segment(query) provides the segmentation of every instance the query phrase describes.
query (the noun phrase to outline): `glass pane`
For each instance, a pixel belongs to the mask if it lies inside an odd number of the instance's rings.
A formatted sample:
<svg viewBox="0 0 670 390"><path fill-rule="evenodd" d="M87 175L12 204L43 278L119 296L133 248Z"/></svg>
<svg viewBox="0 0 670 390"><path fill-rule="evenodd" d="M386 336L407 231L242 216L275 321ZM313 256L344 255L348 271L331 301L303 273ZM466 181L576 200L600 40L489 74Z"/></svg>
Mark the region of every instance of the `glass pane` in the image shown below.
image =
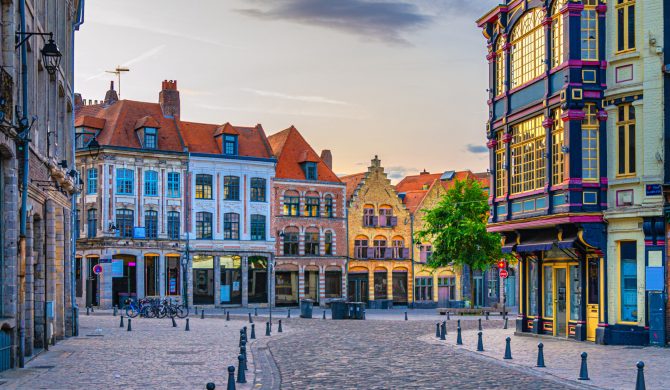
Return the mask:
<svg viewBox="0 0 670 390"><path fill-rule="evenodd" d="M621 282L621 321L637 322L638 317L637 302L637 271L636 242L622 242L620 245L620 250L621 262L620 266Z"/></svg>
<svg viewBox="0 0 670 390"><path fill-rule="evenodd" d="M528 262L529 266L529 313L532 317L538 315L537 304L537 296L538 290L537 275L538 269L537 262L532 260Z"/></svg>
<svg viewBox="0 0 670 390"><path fill-rule="evenodd" d="M579 266L569 266L570 288L570 320L579 320L579 314L581 306L581 279L579 270Z"/></svg>
<svg viewBox="0 0 670 390"><path fill-rule="evenodd" d="M553 291L553 268L549 266L545 266L543 276L544 274L544 317L553 317L554 308Z"/></svg>

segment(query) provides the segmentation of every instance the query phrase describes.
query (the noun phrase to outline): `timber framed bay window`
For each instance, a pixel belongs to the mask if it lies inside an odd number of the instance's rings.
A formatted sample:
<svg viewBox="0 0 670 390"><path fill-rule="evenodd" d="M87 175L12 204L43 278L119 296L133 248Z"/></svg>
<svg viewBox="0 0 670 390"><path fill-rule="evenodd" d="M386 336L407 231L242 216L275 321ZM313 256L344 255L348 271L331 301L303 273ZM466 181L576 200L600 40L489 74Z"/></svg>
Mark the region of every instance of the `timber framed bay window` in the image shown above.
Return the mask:
<svg viewBox="0 0 670 390"><path fill-rule="evenodd" d="M204 174L196 174L195 191L195 195L196 199L207 199L212 200L212 185L213 187L212 175Z"/></svg>
<svg viewBox="0 0 670 390"><path fill-rule="evenodd" d="M582 122L582 179L589 181L598 181L598 163L599 151L598 144L599 122L597 116L598 110L595 103L586 103L584 110L585 116L584 120Z"/></svg>
<svg viewBox="0 0 670 390"><path fill-rule="evenodd" d="M617 176L633 176L636 172L636 124L635 109L632 104L621 104L618 108L616 127L617 127L617 159L618 163L617 172Z"/></svg>
<svg viewBox="0 0 670 390"><path fill-rule="evenodd" d="M635 4L636 0L616 0L615 6L615 10L617 17L616 23L617 33L617 44L616 51L619 53L635 50Z"/></svg>
<svg viewBox="0 0 670 390"><path fill-rule="evenodd" d="M506 163L506 145L503 141L503 137L504 135L503 131L499 131L496 135L495 158L496 176L496 180L495 197L503 197L507 191L507 170L505 165Z"/></svg>
<svg viewBox="0 0 670 390"><path fill-rule="evenodd" d="M553 5L551 14L552 20L552 25L551 30L552 36L551 45L552 43L551 52L551 67L552 69L562 64L565 58L564 55L565 52L564 47L564 15L560 12L565 6L568 0L556 0Z"/></svg>
<svg viewBox="0 0 670 390"><path fill-rule="evenodd" d="M619 272L620 276L619 280L620 290L620 322L637 323L638 319L637 286L637 243L634 241L623 241L619 243Z"/></svg>
<svg viewBox="0 0 670 390"><path fill-rule="evenodd" d="M581 60L591 60L595 61L598 60L598 15L595 7L598 5L598 0L583 0L584 8L581 15Z"/></svg>
<svg viewBox="0 0 670 390"><path fill-rule="evenodd" d="M542 124L543 116L540 115L522 122L512 127L511 163L511 194L517 194L535 190L542 189L545 184L545 160L544 156L546 148L545 141L545 130Z"/></svg>
<svg viewBox="0 0 670 390"><path fill-rule="evenodd" d="M510 53L511 71L511 89L519 87L540 76L545 72L545 30L543 24L545 14L542 8L536 8L529 11L520 18L512 29L511 36L511 49Z"/></svg>
<svg viewBox="0 0 670 390"><path fill-rule="evenodd" d="M563 112L563 111L560 107L552 110L552 132L551 136L552 142L552 184L554 185L561 184L564 179L564 154L563 150L564 142L564 123L561 117Z"/></svg>
<svg viewBox="0 0 670 390"><path fill-rule="evenodd" d="M505 60L504 53L505 53L503 49L505 42L503 38L500 36L496 42L495 51L495 79L496 85L495 92L495 96L501 96L505 91Z"/></svg>

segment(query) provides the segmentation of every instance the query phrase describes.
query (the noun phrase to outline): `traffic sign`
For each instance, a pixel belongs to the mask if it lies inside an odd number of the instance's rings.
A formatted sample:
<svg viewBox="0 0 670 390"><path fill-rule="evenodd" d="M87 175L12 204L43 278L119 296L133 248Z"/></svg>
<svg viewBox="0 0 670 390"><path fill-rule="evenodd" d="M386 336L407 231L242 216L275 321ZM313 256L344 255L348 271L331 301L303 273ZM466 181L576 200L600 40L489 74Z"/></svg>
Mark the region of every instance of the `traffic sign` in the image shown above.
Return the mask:
<svg viewBox="0 0 670 390"><path fill-rule="evenodd" d="M504 279L508 277L509 274L507 270L503 269L502 268L499 272L499 276Z"/></svg>
<svg viewBox="0 0 670 390"><path fill-rule="evenodd" d="M101 274L103 272L103 268L100 264L96 264L92 269L93 273L95 273L97 275Z"/></svg>

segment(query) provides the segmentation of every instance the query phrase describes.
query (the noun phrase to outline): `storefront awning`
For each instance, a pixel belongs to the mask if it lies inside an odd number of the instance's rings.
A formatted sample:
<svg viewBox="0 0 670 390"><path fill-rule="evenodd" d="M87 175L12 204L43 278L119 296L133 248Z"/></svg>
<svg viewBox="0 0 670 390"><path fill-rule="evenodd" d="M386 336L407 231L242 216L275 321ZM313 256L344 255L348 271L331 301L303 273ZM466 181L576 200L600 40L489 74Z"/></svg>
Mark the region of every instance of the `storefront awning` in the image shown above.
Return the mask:
<svg viewBox="0 0 670 390"><path fill-rule="evenodd" d="M517 245L516 252L520 253L529 252L542 251L546 251L551 249L553 245L553 241L543 241L539 242L529 242L522 244Z"/></svg>
<svg viewBox="0 0 670 390"><path fill-rule="evenodd" d="M530 233L525 238L523 234L521 235L521 243L516 246L516 252L519 253L551 250L557 238L556 232L553 230L543 230Z"/></svg>
<svg viewBox="0 0 670 390"><path fill-rule="evenodd" d="M502 253L512 253L516 244L517 243L511 243L513 244L509 244L503 245L501 249Z"/></svg>
<svg viewBox="0 0 670 390"><path fill-rule="evenodd" d="M573 238L572 238L564 240L558 242L557 245L559 249L570 249L575 247L575 242L576 244L577 238L575 237Z"/></svg>

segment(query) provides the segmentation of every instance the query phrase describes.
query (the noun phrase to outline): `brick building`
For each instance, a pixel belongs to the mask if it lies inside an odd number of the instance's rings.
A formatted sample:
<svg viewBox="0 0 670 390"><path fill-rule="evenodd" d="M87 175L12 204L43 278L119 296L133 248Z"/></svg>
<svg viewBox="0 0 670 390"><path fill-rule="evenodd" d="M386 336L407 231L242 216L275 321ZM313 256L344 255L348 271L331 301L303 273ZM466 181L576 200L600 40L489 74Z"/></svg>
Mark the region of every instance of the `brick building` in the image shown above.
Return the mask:
<svg viewBox="0 0 670 390"><path fill-rule="evenodd" d="M405 305L413 302L412 253L410 249L413 244L410 213L402 202L383 169L380 160L375 156L367 172L346 176L340 178L347 186L348 227L349 245L348 287L347 292L349 300L360 302L367 302L370 307L384 306L391 300L394 304Z"/></svg>
<svg viewBox="0 0 670 390"><path fill-rule="evenodd" d="M325 149L319 156L294 126L267 137L277 160L276 174L272 182L272 231L277 233L275 280L276 280L276 305L295 305L302 299L310 299L323 307L332 299L346 297L347 232L346 227L346 187L332 171L332 153Z"/></svg>

